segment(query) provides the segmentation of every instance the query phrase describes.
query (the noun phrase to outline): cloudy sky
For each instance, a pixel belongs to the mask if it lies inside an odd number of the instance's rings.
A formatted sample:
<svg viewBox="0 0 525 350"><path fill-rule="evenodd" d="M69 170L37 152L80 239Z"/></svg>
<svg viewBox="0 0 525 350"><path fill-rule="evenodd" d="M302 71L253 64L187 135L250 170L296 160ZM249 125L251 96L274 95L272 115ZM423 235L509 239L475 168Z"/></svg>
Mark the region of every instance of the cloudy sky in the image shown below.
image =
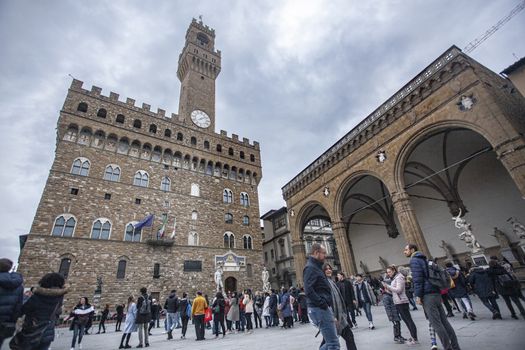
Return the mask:
<svg viewBox="0 0 525 350"><path fill-rule="evenodd" d="M222 71L217 81L216 127L262 143L263 179L259 188L261 214L284 205L280 188L373 110L453 44L463 48L509 13L521 0L482 1L466 0L417 1L411 0L356 1L352 0L220 1L58 1L0 0L0 185L1 256L16 260L19 254L18 235L28 233L53 160L56 137L55 126L72 76L84 82L84 87L100 86L106 96L111 91L119 93L122 101L131 96L140 105L144 102L171 112L177 112L180 83L176 77L178 56L183 46L185 32L192 18L202 15L205 23L216 30L216 47L222 51ZM470 55L494 71L499 72L525 55L525 11L522 11Z"/></svg>

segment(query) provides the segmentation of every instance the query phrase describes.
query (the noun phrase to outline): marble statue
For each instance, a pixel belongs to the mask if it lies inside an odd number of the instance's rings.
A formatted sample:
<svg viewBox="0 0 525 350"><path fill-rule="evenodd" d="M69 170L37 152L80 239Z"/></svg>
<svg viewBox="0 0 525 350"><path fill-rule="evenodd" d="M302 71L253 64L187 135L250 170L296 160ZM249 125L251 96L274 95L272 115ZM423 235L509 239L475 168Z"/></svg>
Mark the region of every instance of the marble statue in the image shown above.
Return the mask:
<svg viewBox="0 0 525 350"><path fill-rule="evenodd" d="M471 224L465 221L467 220L461 218L462 210L461 212L461 208L457 217L452 218L455 222L455 227L464 231L459 234L459 239L464 240L467 247L472 253L479 253L483 251L483 247L479 243L472 232L471 228Z"/></svg>
<svg viewBox="0 0 525 350"><path fill-rule="evenodd" d="M379 257L379 261L380 265L384 271L385 270L386 270L388 266L388 264L386 260L380 256Z"/></svg>
<svg viewBox="0 0 525 350"><path fill-rule="evenodd" d="M442 248L446 255L447 259L447 260L452 262L454 260L452 252L450 247L443 239L441 242L441 245L438 247Z"/></svg>
<svg viewBox="0 0 525 350"><path fill-rule="evenodd" d="M507 220L508 221L511 223L513 230L514 234L516 234L521 241L525 240L525 225L518 221L515 217L512 217Z"/></svg>
<svg viewBox="0 0 525 350"><path fill-rule="evenodd" d="M217 268L214 275L214 279L216 284L216 291L219 292L223 290L223 280L222 282L223 272L222 263L218 263Z"/></svg>
<svg viewBox="0 0 525 350"><path fill-rule="evenodd" d="M360 264L361 270L364 271L362 272L366 274L368 273L368 269L366 265L361 261L360 260Z"/></svg>
<svg viewBox="0 0 525 350"><path fill-rule="evenodd" d="M496 238L501 248L506 248L510 247L510 243L511 244L505 233L500 230L496 227L494 227L494 234L490 235Z"/></svg>
<svg viewBox="0 0 525 350"><path fill-rule="evenodd" d="M266 267L263 267L262 275L263 287L263 292L270 292L270 290L269 273Z"/></svg>

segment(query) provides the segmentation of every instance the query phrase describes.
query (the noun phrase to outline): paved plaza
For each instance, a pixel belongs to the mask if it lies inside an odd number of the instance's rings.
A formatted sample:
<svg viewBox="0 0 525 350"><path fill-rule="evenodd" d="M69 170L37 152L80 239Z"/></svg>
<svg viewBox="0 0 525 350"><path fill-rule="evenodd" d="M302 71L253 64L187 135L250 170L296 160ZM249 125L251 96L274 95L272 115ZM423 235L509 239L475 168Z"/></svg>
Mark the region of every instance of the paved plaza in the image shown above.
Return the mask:
<svg viewBox="0 0 525 350"><path fill-rule="evenodd" d="M216 340L210 331L206 331L206 341L195 342L195 333L194 328L190 323L186 340L180 340L180 328L174 332L175 339L171 341L166 341L166 335L161 328L154 328L150 340L150 349L174 349L253 350L260 349L317 350L322 339L314 337L317 332L311 325L296 324L294 328L289 330L272 328L268 329L257 329L251 334L228 334L224 339L220 338ZM525 342L525 319L513 320L502 300L499 301L504 320L493 321L487 309L474 296L474 309L478 316L478 321L462 320L460 313L450 320L457 333L460 345L463 350L479 349L523 350ZM408 346L393 344L392 328L387 319L383 307L379 306L372 308L376 329L371 331L367 327L366 319L364 315L357 318L359 328L354 330L358 350L402 349ZM121 333L114 333L114 323L107 326L109 333L99 335L95 334L85 336L83 340L83 350L98 349L118 349ZM412 313L413 317L418 328L418 333L421 345L409 347L414 349L430 349L428 327L421 309ZM63 328L58 330L59 336L52 346L52 350L69 349L73 333ZM138 334L133 332L130 343L134 348L138 343ZM402 328L403 336L409 337L407 329L403 323ZM341 349L346 349L343 342ZM1 349L8 349L6 345Z"/></svg>

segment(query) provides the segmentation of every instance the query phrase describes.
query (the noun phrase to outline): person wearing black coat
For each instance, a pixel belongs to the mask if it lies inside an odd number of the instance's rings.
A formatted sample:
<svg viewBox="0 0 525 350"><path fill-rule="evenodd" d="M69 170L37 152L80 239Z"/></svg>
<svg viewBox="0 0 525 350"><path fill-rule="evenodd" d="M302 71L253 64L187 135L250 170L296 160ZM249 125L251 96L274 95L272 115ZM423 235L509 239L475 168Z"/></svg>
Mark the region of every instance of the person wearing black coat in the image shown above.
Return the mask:
<svg viewBox="0 0 525 350"><path fill-rule="evenodd" d="M62 275L57 273L47 273L39 282L39 286L34 289L33 294L22 307L21 313L25 316L22 330L13 337L10 343L11 348L25 349L46 350L48 349L55 336L55 324L57 319L61 313L63 298L67 291L64 287L65 281Z"/></svg>
<svg viewBox="0 0 525 350"><path fill-rule="evenodd" d="M117 316L116 317L116 321L115 332L120 332L121 330L121 324L124 317L124 305L122 304L118 304L116 307L116 312Z"/></svg>
<svg viewBox="0 0 525 350"><path fill-rule="evenodd" d="M465 319L470 318L473 322L476 316L473 312L471 301L468 295L467 287L467 283L462 271L458 270L453 266L452 262L446 262L446 271L450 276L454 284L454 287L449 289L448 293L450 297L455 299L459 305L461 305L463 312L463 318Z"/></svg>
<svg viewBox="0 0 525 350"><path fill-rule="evenodd" d="M346 279L343 272L337 272L337 278L338 280L337 285L342 295L347 309L350 313L351 319L351 324L356 327L357 323L355 317L355 309L356 299L354 291L353 285L350 281Z"/></svg>
<svg viewBox="0 0 525 350"><path fill-rule="evenodd" d="M211 306L212 311L213 315L213 329L215 333L215 338L218 338L219 334L219 324L222 329L222 335L224 338L226 333L225 328L225 300L223 294L220 292L218 292Z"/></svg>
<svg viewBox="0 0 525 350"><path fill-rule="evenodd" d="M81 347L81 344L84 334L88 334L86 330L90 323L94 309L89 303L87 297L81 297L78 303L73 310L70 315L70 317L74 317L69 330L73 330L73 335L71 348L74 350L77 338L79 347Z"/></svg>
<svg viewBox="0 0 525 350"><path fill-rule="evenodd" d="M520 286L519 282L496 261L491 259L489 263L488 273L491 277L496 291L502 296L510 312L512 318L517 319L516 313L511 302L514 302L518 308L522 316L525 318L525 310L519 299L519 290Z"/></svg>
<svg viewBox="0 0 525 350"><path fill-rule="evenodd" d="M152 298L147 293L147 288L143 287L140 290L141 295L137 298L137 316L135 322L138 326L138 330L139 344L137 347L141 348L144 344L147 348L149 345L149 338L148 325L152 318L151 309ZM141 306L145 303L144 308Z"/></svg>
<svg viewBox="0 0 525 350"><path fill-rule="evenodd" d="M272 325L270 326L279 326L279 319L277 314L277 310L278 298L275 290L273 289L272 288L271 292L269 304L269 309L272 320Z"/></svg>
<svg viewBox="0 0 525 350"><path fill-rule="evenodd" d="M15 324L20 313L23 302L23 278L19 273L13 272L8 272L11 270L13 263L9 259L0 259L0 349L4 340L12 336L15 330Z"/></svg>
<svg viewBox="0 0 525 350"><path fill-rule="evenodd" d="M102 334L106 332L105 323L105 322L108 317L109 313L109 304L106 304L104 310L102 311L100 320L97 334L100 334L101 327L103 330Z"/></svg>
<svg viewBox="0 0 525 350"><path fill-rule="evenodd" d="M468 281L473 288L474 292L480 299L483 303L493 314L493 319L501 319L501 315L499 307L496 301L497 294L494 288L494 285L492 280L488 273L488 271L482 267L475 267L471 269L468 279Z"/></svg>

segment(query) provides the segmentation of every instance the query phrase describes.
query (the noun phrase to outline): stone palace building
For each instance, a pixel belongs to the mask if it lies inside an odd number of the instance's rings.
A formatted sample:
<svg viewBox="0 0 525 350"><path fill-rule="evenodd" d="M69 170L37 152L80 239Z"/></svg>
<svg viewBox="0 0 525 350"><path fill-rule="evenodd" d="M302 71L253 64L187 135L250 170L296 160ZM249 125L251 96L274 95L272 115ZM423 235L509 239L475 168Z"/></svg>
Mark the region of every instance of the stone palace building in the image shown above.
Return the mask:
<svg viewBox="0 0 525 350"><path fill-rule="evenodd" d="M181 88L178 114L167 115L164 110L151 111L149 105L136 106L134 99L119 100L119 95L111 91L106 97L97 86L85 90L81 81L73 80L58 119L55 157L29 234L20 238L23 244L19 261L19 270L24 276L26 286L33 286L46 272L59 271L65 275L70 289L65 301L66 309L75 304L80 296L94 297L97 304L124 303L129 295L136 295L141 287L146 286L155 298L163 300L172 289L194 293L199 289L210 295L215 289L214 273L219 264L223 266L223 282L226 290L239 290L245 287L263 288L259 273L262 269L262 243L259 220L258 187L261 176L260 144L222 131L215 133L215 81L221 71L221 52L215 49L215 31L194 18L187 31L185 45L179 57L177 76L181 82ZM134 226L149 215L154 215L153 225L140 228Z"/></svg>

